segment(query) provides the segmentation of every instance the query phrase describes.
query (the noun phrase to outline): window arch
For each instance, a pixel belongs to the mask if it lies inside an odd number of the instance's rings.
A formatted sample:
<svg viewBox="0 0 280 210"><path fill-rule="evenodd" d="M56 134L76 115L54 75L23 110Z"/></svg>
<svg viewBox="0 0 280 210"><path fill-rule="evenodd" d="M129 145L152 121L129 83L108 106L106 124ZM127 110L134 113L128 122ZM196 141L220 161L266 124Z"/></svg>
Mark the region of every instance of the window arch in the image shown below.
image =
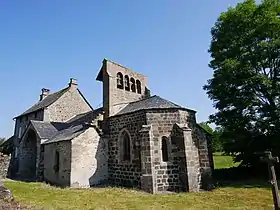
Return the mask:
<svg viewBox="0 0 280 210"><path fill-rule="evenodd" d="M167 162L169 158L168 155L168 138L164 136L165 137L162 137L161 145L162 159L163 162Z"/></svg>
<svg viewBox="0 0 280 210"><path fill-rule="evenodd" d="M122 73L118 72L117 75L117 88L122 89L123 89L124 84L123 83L123 77Z"/></svg>
<svg viewBox="0 0 280 210"><path fill-rule="evenodd" d="M130 91L130 83L128 75L125 75L124 78L124 82L125 90Z"/></svg>
<svg viewBox="0 0 280 210"><path fill-rule="evenodd" d="M130 79L131 85L131 90L132 92L136 92L136 90L135 79L133 78Z"/></svg>
<svg viewBox="0 0 280 210"><path fill-rule="evenodd" d="M137 93L140 94L141 94L141 82L138 80L136 80L136 85Z"/></svg>
<svg viewBox="0 0 280 210"><path fill-rule="evenodd" d="M128 132L129 131L123 130L120 135L119 141L120 145L120 157L121 161L130 161L131 159L131 143L130 136Z"/></svg>

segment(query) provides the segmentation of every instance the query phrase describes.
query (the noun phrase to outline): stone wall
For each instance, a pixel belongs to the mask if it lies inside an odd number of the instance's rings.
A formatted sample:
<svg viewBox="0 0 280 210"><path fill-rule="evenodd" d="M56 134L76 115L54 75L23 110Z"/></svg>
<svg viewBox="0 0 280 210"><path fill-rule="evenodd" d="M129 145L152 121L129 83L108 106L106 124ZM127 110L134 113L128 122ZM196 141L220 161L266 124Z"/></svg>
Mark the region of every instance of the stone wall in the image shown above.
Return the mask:
<svg viewBox="0 0 280 210"><path fill-rule="evenodd" d="M94 127L89 127L86 131L77 137L72 140L72 154L71 159L72 157L71 166L71 187L87 187L100 184L106 183L108 178L107 155L107 143L106 139L102 139L97 132Z"/></svg>
<svg viewBox="0 0 280 210"><path fill-rule="evenodd" d="M59 142L51 143L47 144L43 144L44 148L44 179L46 182L60 186L67 187L65 186L70 186L71 177L71 141L61 141ZM56 156L58 152L59 160L59 164L57 173L55 170L56 164Z"/></svg>
<svg viewBox="0 0 280 210"><path fill-rule="evenodd" d="M141 168L140 145L140 135L139 131L142 129L142 125L146 125L146 117L144 112L138 112L126 115L118 116L109 118L108 127L108 133L105 135L109 142L108 149L108 166L109 180L111 184L116 185L131 187L140 187ZM120 157L121 153L121 148L119 136L124 129L129 134L130 138L130 143L131 161L122 161Z"/></svg>
<svg viewBox="0 0 280 210"><path fill-rule="evenodd" d="M136 101L146 96L146 91L148 82L146 77L139 73L133 71L125 67L110 61L104 61L103 68L104 69L103 74L103 105L106 114L105 117L112 116L116 113L122 108L130 102ZM130 90L125 90L124 84L123 89L117 88L117 73L121 73L123 76L123 84L124 82L124 77L127 75L129 79L139 80L141 83L141 93L133 92L131 90L131 80L129 84Z"/></svg>
<svg viewBox="0 0 280 210"><path fill-rule="evenodd" d="M109 140L109 178L113 184L128 186L139 187L148 192L154 193L168 191L190 191L194 192L199 191L203 184L205 174L211 178L210 157L206 135L200 130L196 123L195 112L186 110L164 109L160 110L155 110L139 112L109 118L109 132L107 137ZM124 145L120 144L119 135L124 128L130 134L132 144L131 149L132 160L129 162L124 162L120 161L120 151ZM163 138L166 142L165 146L167 158L163 158L164 149L163 148Z"/></svg>
<svg viewBox="0 0 280 210"><path fill-rule="evenodd" d="M16 119L14 131L14 149L11 155L11 168L10 175L11 177L16 176L17 171L18 172L20 148L20 139L24 133L27 128L28 124L29 124L30 120L35 120L42 121L44 116L44 112L43 110L39 110L37 111L20 117Z"/></svg>
<svg viewBox="0 0 280 210"><path fill-rule="evenodd" d="M152 125L152 131L153 139L152 137L153 146L152 151L153 149L153 157L155 173L154 176L156 176L156 191L174 191L179 188L178 165L175 161L174 156L172 153L171 142L171 133L174 123L177 123L179 120L179 114L177 110L157 110L153 111L150 111L146 113L147 120L147 124ZM165 136L168 140L168 161L163 161L162 156L162 140Z"/></svg>
<svg viewBox="0 0 280 210"><path fill-rule="evenodd" d="M211 140L209 136L207 136L207 133L201 129L201 127L196 124L196 120L194 116L190 118L187 114L187 113L183 111L179 111L180 113L180 122L187 122L188 127L192 130L192 138L198 148L199 158L200 167L201 179L201 188L203 189L207 189L209 184L211 184L212 171L213 167L213 159L211 145Z"/></svg>
<svg viewBox="0 0 280 210"><path fill-rule="evenodd" d="M10 155L7 155L0 153L0 178L6 178L10 162Z"/></svg>
<svg viewBox="0 0 280 210"><path fill-rule="evenodd" d="M33 113L28 114L24 116L22 116L16 119L15 125L14 136L17 138L21 138L31 119L32 120L43 121L44 116L44 112L43 110L39 110ZM16 140L16 146L18 142Z"/></svg>
<svg viewBox="0 0 280 210"><path fill-rule="evenodd" d="M69 90L64 93L57 101L52 104L46 109L45 110L44 121L61 122L68 120L76 115L84 113L91 111L91 108L84 99L79 92L76 85L74 85L69 88Z"/></svg>

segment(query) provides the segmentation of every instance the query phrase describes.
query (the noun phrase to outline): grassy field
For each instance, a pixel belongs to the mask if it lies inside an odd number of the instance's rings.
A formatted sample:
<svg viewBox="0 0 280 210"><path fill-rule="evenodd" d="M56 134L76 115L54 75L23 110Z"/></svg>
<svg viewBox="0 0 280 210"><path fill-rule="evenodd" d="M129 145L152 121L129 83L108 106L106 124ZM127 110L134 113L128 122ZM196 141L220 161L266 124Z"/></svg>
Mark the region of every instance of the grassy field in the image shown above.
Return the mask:
<svg viewBox="0 0 280 210"><path fill-rule="evenodd" d="M178 210L185 209L273 209L271 192L268 188L246 187L241 188L236 186L215 189L213 192L187 193L160 195L152 195L137 191L117 188L76 189L61 189L49 186L42 183L26 183L22 182L6 181L5 184L13 193L16 200L25 205L39 209L98 209L102 210L111 209L139 209L146 210L151 209L155 210L160 209L174 209Z"/></svg>
<svg viewBox="0 0 280 210"><path fill-rule="evenodd" d="M228 168L232 167L237 166L240 164L238 163L234 163L232 158L231 156L227 156L221 155L223 154L218 152L213 154L214 164L214 168Z"/></svg>
<svg viewBox="0 0 280 210"><path fill-rule="evenodd" d="M5 181L5 185L13 192L15 199L23 205L36 209L98 209L102 210L113 209L140 209L147 210L151 209L155 210L160 209L178 210L189 209L273 209L273 203L270 189L266 187L259 187L264 185L260 185L256 186L254 182L248 183L231 183L231 186L219 187L212 192L186 193L159 195L151 195L140 191L117 188L74 189L63 189L57 188L41 183L30 183L14 181ZM215 168L223 168L235 166L235 165L230 157L216 153L214 156Z"/></svg>

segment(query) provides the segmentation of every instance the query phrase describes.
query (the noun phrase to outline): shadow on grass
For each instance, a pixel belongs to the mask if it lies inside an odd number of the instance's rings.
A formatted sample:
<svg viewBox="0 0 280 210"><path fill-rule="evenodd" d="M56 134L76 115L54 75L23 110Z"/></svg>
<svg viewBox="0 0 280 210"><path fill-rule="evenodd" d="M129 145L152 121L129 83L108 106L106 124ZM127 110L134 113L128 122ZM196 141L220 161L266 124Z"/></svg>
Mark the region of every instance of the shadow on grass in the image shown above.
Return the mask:
<svg viewBox="0 0 280 210"><path fill-rule="evenodd" d="M271 188L271 184L267 181L261 180L252 180L234 181L229 181L222 180L224 181L217 182L217 187L223 187L240 188L265 188L269 189Z"/></svg>
<svg viewBox="0 0 280 210"><path fill-rule="evenodd" d="M268 176L267 172L267 169L255 169L244 167L234 167L230 168L227 168L215 169L213 173L214 182L216 187L224 187L243 188L271 188L271 183L270 185ZM279 186L279 182L278 180L278 184Z"/></svg>

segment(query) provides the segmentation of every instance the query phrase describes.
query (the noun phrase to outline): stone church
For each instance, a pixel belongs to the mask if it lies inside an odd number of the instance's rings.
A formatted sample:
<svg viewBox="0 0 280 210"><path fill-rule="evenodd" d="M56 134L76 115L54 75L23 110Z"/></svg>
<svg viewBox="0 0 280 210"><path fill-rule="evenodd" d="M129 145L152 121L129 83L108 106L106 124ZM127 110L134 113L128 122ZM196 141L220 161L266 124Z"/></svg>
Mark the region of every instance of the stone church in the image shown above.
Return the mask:
<svg viewBox="0 0 280 210"><path fill-rule="evenodd" d="M93 109L81 92L75 79L71 79L67 87L57 92L51 93L49 89L44 88L37 103L15 118L15 127L14 134L11 138L14 146L9 169L8 177L17 179L42 181L62 187L89 187L107 184L116 186L131 187L137 188L150 193L160 193L168 191L179 192L186 191L195 192L208 187L211 181L213 162L211 150L211 138L196 122L196 112L192 110L173 103L156 95L151 96L148 87L148 81L146 77L123 66L114 62L104 59L96 80L102 82L103 88L103 106L97 109Z"/></svg>

